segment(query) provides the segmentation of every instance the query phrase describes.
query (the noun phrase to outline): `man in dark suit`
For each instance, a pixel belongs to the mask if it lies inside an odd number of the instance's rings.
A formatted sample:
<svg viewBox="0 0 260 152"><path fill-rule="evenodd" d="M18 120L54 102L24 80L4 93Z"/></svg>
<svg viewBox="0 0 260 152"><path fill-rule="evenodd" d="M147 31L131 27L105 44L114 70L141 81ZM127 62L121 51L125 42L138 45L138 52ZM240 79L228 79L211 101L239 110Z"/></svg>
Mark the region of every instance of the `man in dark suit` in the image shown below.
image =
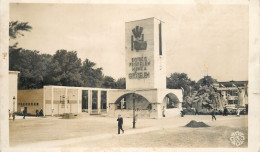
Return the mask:
<svg viewBox="0 0 260 152"><path fill-rule="evenodd" d="M122 127L123 123L123 119L119 113L118 117L117 122L118 120L118 134L120 134L120 131L121 129L124 134L124 131Z"/></svg>

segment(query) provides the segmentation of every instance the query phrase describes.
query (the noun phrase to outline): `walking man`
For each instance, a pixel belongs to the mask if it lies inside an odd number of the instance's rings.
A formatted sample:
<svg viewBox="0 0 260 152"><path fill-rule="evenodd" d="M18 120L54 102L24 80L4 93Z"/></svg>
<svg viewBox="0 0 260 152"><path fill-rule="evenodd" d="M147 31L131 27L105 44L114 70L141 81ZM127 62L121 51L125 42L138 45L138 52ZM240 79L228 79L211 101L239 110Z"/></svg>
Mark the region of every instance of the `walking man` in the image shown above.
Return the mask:
<svg viewBox="0 0 260 152"><path fill-rule="evenodd" d="M13 111L13 122L15 119L15 113Z"/></svg>
<svg viewBox="0 0 260 152"><path fill-rule="evenodd" d="M40 116L39 115L39 112L37 108L36 110L36 117Z"/></svg>
<svg viewBox="0 0 260 152"><path fill-rule="evenodd" d="M23 119L25 119L26 114L26 110L23 110Z"/></svg>
<svg viewBox="0 0 260 152"><path fill-rule="evenodd" d="M118 134L120 134L120 131L121 129L124 134L124 131L122 127L123 123L123 119L119 113L118 117L117 122L118 120Z"/></svg>
<svg viewBox="0 0 260 152"><path fill-rule="evenodd" d="M212 112L212 122L214 118L216 121L216 117L215 114L216 116L215 110L215 108Z"/></svg>
<svg viewBox="0 0 260 152"><path fill-rule="evenodd" d="M165 107L163 105L163 107L162 114L164 118L165 116Z"/></svg>
<svg viewBox="0 0 260 152"><path fill-rule="evenodd" d="M41 116L45 115L43 114L43 110L41 109L39 113L40 117Z"/></svg>
<svg viewBox="0 0 260 152"><path fill-rule="evenodd" d="M240 110L241 109L237 108L237 117L240 117Z"/></svg>

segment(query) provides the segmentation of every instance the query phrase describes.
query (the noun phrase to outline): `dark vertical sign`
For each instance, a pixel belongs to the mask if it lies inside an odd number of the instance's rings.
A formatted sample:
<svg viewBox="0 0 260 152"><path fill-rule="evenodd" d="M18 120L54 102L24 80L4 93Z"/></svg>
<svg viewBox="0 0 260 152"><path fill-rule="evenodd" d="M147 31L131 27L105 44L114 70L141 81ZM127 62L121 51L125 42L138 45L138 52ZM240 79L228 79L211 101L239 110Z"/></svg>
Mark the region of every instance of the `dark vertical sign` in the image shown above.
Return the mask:
<svg viewBox="0 0 260 152"><path fill-rule="evenodd" d="M131 36L131 49L133 52L133 36Z"/></svg>
<svg viewBox="0 0 260 152"><path fill-rule="evenodd" d="M162 33L161 26L162 26L160 21L159 28L159 55L162 55Z"/></svg>

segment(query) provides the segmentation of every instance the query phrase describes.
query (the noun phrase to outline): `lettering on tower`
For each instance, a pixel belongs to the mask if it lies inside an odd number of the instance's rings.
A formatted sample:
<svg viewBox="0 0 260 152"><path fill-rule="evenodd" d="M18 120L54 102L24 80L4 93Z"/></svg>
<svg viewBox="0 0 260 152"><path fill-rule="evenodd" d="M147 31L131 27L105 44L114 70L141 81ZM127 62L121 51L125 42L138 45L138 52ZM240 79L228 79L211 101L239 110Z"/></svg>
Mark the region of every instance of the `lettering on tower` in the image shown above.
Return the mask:
<svg viewBox="0 0 260 152"><path fill-rule="evenodd" d="M140 79L149 78L150 76L150 72L147 71L147 67L150 66L150 61L146 58L148 57L135 57L137 58L132 58L130 63L129 64L130 67L132 67L132 73L129 73L129 79Z"/></svg>
<svg viewBox="0 0 260 152"><path fill-rule="evenodd" d="M134 48L137 51L142 50L146 50L147 46L147 42L145 41L144 40L144 34L142 34L143 30L143 27L136 26L136 27L132 29L133 36L132 34L131 39L131 50L133 51Z"/></svg>

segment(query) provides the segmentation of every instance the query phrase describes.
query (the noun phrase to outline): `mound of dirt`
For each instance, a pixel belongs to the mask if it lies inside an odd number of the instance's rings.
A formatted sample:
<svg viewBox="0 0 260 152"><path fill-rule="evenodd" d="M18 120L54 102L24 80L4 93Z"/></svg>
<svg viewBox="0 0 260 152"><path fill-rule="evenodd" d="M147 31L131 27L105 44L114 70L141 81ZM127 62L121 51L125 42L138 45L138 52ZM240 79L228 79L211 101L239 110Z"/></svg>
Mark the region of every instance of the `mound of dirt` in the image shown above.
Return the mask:
<svg viewBox="0 0 260 152"><path fill-rule="evenodd" d="M209 126L203 122L198 122L194 120L193 120L191 121L186 125L184 126L189 127L195 128L202 127L211 127Z"/></svg>
<svg viewBox="0 0 260 152"><path fill-rule="evenodd" d="M61 117L64 119L75 119L77 115L70 113L63 113L65 114Z"/></svg>

